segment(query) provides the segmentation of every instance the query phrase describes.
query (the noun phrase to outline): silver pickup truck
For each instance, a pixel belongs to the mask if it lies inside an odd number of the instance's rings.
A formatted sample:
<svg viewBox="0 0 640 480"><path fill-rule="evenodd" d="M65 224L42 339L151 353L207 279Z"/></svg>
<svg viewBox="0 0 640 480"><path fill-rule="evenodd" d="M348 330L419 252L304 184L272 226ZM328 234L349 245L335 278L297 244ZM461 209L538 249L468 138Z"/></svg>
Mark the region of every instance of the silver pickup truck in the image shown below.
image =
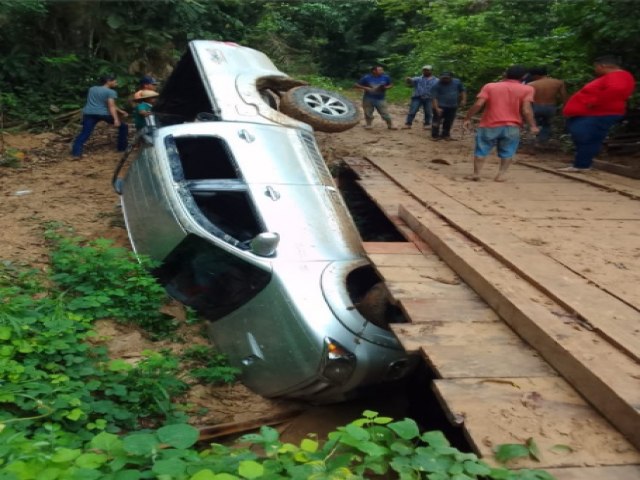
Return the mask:
<svg viewBox="0 0 640 480"><path fill-rule="evenodd" d="M155 273L171 296L194 308L206 319L212 343L243 371L241 379L249 388L266 397L284 396L324 401L340 400L357 391L358 387L397 379L409 372L412 362L389 329L383 296L375 295L382 284L365 256L358 232L326 166L313 135L314 127L337 132L358 123L358 111L351 101L334 93L310 87L280 72L264 53L232 43L194 40L164 86L136 156L119 187L125 220L133 249L162 263ZM378 302L376 315L367 315L362 305Z"/></svg>

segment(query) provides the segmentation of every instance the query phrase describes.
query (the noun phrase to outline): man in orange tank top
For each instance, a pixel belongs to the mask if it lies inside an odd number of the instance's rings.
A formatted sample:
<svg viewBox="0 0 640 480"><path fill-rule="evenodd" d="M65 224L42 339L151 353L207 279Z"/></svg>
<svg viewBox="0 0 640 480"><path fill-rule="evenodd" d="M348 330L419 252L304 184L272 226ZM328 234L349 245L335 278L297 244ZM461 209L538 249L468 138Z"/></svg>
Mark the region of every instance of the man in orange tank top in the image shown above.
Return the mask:
<svg viewBox="0 0 640 480"><path fill-rule="evenodd" d="M533 87L520 83L528 71L523 67L516 65L508 68L505 73L505 78L499 82L489 83L483 86L474 104L468 111L464 120L463 127L468 128L473 115L484 109L476 134L474 157L474 173L471 178L476 181L480 181L480 174L486 158L495 145L500 161L499 172L495 178L497 182L505 181L505 175L512 161L520 141L520 130L523 125L523 115L529 125L532 133L537 134L539 131L534 119L531 104L534 98L534 91Z"/></svg>

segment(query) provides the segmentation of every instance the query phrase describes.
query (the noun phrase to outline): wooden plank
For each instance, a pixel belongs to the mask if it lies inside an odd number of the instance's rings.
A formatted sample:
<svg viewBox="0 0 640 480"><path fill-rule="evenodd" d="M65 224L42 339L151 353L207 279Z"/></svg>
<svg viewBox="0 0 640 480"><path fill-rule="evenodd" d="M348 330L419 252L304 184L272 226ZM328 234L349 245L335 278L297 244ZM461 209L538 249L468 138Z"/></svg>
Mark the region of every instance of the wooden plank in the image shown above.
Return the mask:
<svg viewBox="0 0 640 480"><path fill-rule="evenodd" d="M510 462L510 466L517 468L539 468L620 465L632 465L640 463L640 453L602 417L598 414L560 377L434 380L434 389L451 419L462 426L475 451L489 463L494 463L493 450L498 444L511 443L523 444L530 438L539 446L541 457L540 461L525 459ZM558 444L569 448L557 448Z"/></svg>
<svg viewBox="0 0 640 480"><path fill-rule="evenodd" d="M570 312L562 315L562 309L517 275L433 213L425 210L413 213L402 207L399 215L424 239L515 331L531 345L635 445L640 448L640 368L636 362L601 339L597 333L582 328L578 322L571 321Z"/></svg>
<svg viewBox="0 0 640 480"><path fill-rule="evenodd" d="M436 207L434 210L462 232L470 236L494 255L564 307L573 311L605 337L623 349L637 361L640 361L640 312L594 285L587 280L511 234L477 218L452 214Z"/></svg>
<svg viewBox="0 0 640 480"><path fill-rule="evenodd" d="M557 374L537 353L522 341L511 329L501 322L490 323L458 322L431 322L433 323L411 325L403 324L394 324L393 329L404 348L411 353L421 352L436 374L441 378L476 378L556 376Z"/></svg>
<svg viewBox="0 0 640 480"><path fill-rule="evenodd" d="M537 163L526 162L520 161L519 164L532 168L541 170L556 175L563 176L595 186L608 191L614 191L622 195L638 200L640 200L640 182L635 182L635 186L628 186L615 181L603 180L600 179L591 175L585 175L581 173L571 173L558 171L556 168L547 166Z"/></svg>
<svg viewBox="0 0 640 480"><path fill-rule="evenodd" d="M463 284L455 285L448 284L425 278L419 282L387 282L388 291L398 300L411 299L445 298L451 301L456 301L474 297L476 295L470 288Z"/></svg>
<svg viewBox="0 0 640 480"><path fill-rule="evenodd" d="M412 323L422 323L436 321L453 321L480 322L492 322L501 321L496 313L482 300L474 294L463 298L456 298L454 302L450 298L442 297L424 299L420 298L416 299L403 299L399 300L400 306L406 315L410 318Z"/></svg>
<svg viewBox="0 0 640 480"><path fill-rule="evenodd" d="M417 256L422 254L413 243L409 242L362 242L366 253L370 256L377 254L401 255L410 255Z"/></svg>
<svg viewBox="0 0 640 480"><path fill-rule="evenodd" d="M435 264L426 268L421 266L414 267L410 266L377 266L378 271L385 281L390 282L422 282L425 280L430 280L449 285L457 285L461 283L460 279L446 264L438 265Z"/></svg>
<svg viewBox="0 0 640 480"><path fill-rule="evenodd" d="M640 465L627 465L625 466L591 467L571 468L560 468L546 469L547 472L554 476L556 480L636 480L640 479Z"/></svg>

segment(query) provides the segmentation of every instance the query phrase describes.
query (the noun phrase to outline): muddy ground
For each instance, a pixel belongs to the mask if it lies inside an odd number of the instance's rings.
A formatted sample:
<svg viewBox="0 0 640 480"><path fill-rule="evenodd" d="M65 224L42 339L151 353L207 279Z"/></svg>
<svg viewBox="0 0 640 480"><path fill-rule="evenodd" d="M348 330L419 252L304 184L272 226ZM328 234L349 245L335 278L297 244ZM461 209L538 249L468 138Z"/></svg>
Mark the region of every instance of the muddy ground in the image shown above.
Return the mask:
<svg viewBox="0 0 640 480"><path fill-rule="evenodd" d="M70 143L78 130L72 129L37 134L23 133L4 133L4 145L19 160L15 166L0 166L0 200L3 214L0 232L0 260L26 263L45 270L48 264L48 253L42 234L44 224L53 221L66 223L84 238L110 238L118 245L129 246L120 211L118 197L111 188L111 178L115 167L122 156L115 151L116 130L101 123L88 143L82 160L75 161L69 156ZM402 396L387 392L383 396L339 406L312 407L295 402L265 399L254 394L240 384L222 387L196 386L185 401L194 404L195 409L204 408L208 412L194 419L198 426L269 418L275 415L302 410L306 412L294 422L280 427L291 441L310 432L322 433L351 420L367 407L388 415L403 416L406 408ZM453 142L433 142L418 120L411 130L389 131L381 120L377 118L371 131L358 126L341 134L316 134L327 163L338 166L342 157L365 157L371 150L392 152L396 158L425 158L427 168L439 169L446 162L468 162L471 171L472 138L457 125L453 130ZM99 333L108 342L112 356L133 359L145 349L171 348L177 351L185 344L155 343L149 341L141 331L103 320L98 326ZM544 153L529 148L528 161L534 155L541 158L551 156L569 161L569 157L557 144L554 151ZM191 335L186 344L207 342L196 329L185 334ZM404 107L396 106L391 109L397 125L403 124ZM181 308L174 305L169 307L179 317Z"/></svg>

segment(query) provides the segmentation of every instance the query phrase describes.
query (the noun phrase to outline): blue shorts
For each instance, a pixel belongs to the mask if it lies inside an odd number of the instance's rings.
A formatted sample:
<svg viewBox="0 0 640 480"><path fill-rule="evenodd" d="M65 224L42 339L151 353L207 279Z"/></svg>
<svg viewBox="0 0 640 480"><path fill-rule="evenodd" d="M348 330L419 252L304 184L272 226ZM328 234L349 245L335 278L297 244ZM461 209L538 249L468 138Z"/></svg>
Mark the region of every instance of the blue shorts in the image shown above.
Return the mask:
<svg viewBox="0 0 640 480"><path fill-rule="evenodd" d="M493 128L483 127L477 128L474 156L483 158L489 155L494 146L496 146L499 158L504 159L512 158L515 154L520 141L520 128L516 126L502 126Z"/></svg>

